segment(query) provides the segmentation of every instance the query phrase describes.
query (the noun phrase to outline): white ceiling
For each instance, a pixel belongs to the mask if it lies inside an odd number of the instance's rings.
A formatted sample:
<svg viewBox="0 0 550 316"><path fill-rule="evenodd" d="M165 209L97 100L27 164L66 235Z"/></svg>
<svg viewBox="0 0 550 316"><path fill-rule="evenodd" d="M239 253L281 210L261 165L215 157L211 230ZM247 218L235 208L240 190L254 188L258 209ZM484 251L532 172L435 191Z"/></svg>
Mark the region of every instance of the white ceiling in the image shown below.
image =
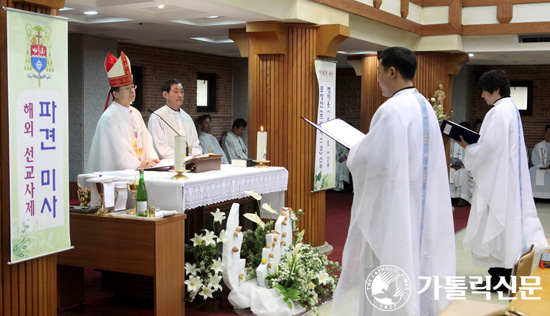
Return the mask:
<svg viewBox="0 0 550 316"><path fill-rule="evenodd" d="M65 0L65 9L60 12L60 16L70 18L69 32L81 33L116 39L123 42L232 57L240 57L237 45L228 39L228 29L244 28L249 21L263 21L278 20L277 17L263 14L229 5L223 2L212 0ZM505 52L505 48L494 51L476 50L480 46L465 47L466 52L475 53L468 64L489 64L493 65L506 64L550 64L550 54L545 43L536 43L542 45L543 49L535 50L519 50ZM350 65L346 63L347 54L363 54L370 51L384 50L384 46L351 38L341 45L339 50L346 53L338 54L339 67ZM83 15L84 11L97 11L98 15ZM161 4L165 6L161 9L157 6ZM216 18L208 18L212 16L219 16Z"/></svg>

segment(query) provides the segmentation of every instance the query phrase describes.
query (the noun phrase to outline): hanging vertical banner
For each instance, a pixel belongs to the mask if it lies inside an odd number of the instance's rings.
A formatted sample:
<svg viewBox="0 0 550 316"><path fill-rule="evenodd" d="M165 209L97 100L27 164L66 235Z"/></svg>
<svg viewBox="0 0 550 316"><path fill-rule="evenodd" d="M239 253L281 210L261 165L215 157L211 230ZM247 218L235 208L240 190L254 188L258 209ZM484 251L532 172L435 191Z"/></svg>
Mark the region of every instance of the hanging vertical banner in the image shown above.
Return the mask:
<svg viewBox="0 0 550 316"><path fill-rule="evenodd" d="M9 9L7 13L7 35L9 130L10 198L11 264L58 252L70 248L68 191L68 49L68 37L67 20L50 16Z"/></svg>
<svg viewBox="0 0 550 316"><path fill-rule="evenodd" d="M317 191L335 188L335 141L317 130L316 143L314 186L313 191ZM335 118L335 97L336 63L331 61L315 60L315 68L318 81L319 91L319 96L317 124L319 124Z"/></svg>

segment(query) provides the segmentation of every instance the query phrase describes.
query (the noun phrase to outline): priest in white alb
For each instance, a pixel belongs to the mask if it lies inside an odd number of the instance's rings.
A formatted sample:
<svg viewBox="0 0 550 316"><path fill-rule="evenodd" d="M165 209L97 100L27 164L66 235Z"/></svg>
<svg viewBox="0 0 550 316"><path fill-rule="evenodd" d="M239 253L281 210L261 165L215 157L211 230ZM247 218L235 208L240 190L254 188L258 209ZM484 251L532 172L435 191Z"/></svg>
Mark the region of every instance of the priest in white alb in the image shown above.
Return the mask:
<svg viewBox="0 0 550 316"><path fill-rule="evenodd" d="M507 287L502 282L510 283L510 275L516 259L533 244L538 251L548 247L544 232L537 214L531 187L523 130L520 114L510 96L510 82L504 70L492 70L484 73L479 79L478 86L482 92L481 96L488 105L493 105L492 109L486 114L481 127L479 141L472 145L463 140L459 144L465 147L466 159L466 166L471 172L476 183L473 195L472 204L463 244L464 248L471 251L474 266L488 267L491 278L490 290L495 291L508 291Z"/></svg>
<svg viewBox="0 0 550 316"><path fill-rule="evenodd" d="M199 140L203 153L211 153L219 155L222 155L222 164L230 164L225 154L218 141L211 133L212 132L211 117L209 114L205 114L198 117L196 121L198 129Z"/></svg>
<svg viewBox="0 0 550 316"><path fill-rule="evenodd" d="M248 151L247 146L241 136L244 132L247 126L247 123L244 119L240 118L234 121L232 126L232 130L227 133L222 139L222 147L230 163L232 159L236 158L247 159L248 157Z"/></svg>
<svg viewBox="0 0 550 316"><path fill-rule="evenodd" d="M545 139L535 145L532 152L531 157L532 167L530 168L530 172L533 195L536 198L550 199L550 164L548 160L550 156L549 154L550 146L550 125L546 125L545 130Z"/></svg>
<svg viewBox="0 0 550 316"><path fill-rule="evenodd" d="M169 79L163 83L161 89L163 97L166 99L166 105L155 111L149 118L148 127L153 139L154 146L161 159L174 158L174 136L185 136L189 149L190 147L189 155L198 155L202 153L196 129L192 117L179 107L183 104L184 96L184 89L182 83L176 79Z"/></svg>
<svg viewBox="0 0 550 316"><path fill-rule="evenodd" d="M106 108L99 120L94 134L87 164L86 172L107 171L153 167L159 162L158 156L153 147L152 139L146 127L140 112L130 105L136 98L136 87L133 83L130 61L122 51L119 59L109 53L105 62L105 67L111 88L110 93L114 100L109 106L107 98Z"/></svg>
<svg viewBox="0 0 550 316"><path fill-rule="evenodd" d="M380 106L372 118L368 134L350 149L347 165L353 176L355 194L352 207L350 225L342 259L342 272L334 297L332 309L334 315L364 316L413 315L437 315L449 302L443 289L436 286L433 282L444 282L445 278L455 276L455 244L451 204L448 186L447 166L441 131L434 111L430 104L414 87L412 82L417 66L417 61L413 52L403 47L392 47L379 54L378 79L383 95L390 98Z"/></svg>

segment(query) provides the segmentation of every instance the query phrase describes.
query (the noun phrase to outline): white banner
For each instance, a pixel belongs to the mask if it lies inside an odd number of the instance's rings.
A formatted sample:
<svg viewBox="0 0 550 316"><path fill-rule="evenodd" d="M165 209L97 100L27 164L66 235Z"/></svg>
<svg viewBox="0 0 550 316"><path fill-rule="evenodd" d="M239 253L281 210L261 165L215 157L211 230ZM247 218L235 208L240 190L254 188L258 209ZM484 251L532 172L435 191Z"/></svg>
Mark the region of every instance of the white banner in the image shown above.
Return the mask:
<svg viewBox="0 0 550 316"><path fill-rule="evenodd" d="M8 10L7 15L9 136L11 241L11 263L19 262L65 250L70 248L68 190L68 72L67 21L54 17L13 10Z"/></svg>
<svg viewBox="0 0 550 316"><path fill-rule="evenodd" d="M317 124L319 124L335 118L336 112L335 96L336 70L336 63L322 60L315 60L315 66L319 89L319 96ZM317 130L316 145L314 184L313 191L330 189L335 187L335 141Z"/></svg>

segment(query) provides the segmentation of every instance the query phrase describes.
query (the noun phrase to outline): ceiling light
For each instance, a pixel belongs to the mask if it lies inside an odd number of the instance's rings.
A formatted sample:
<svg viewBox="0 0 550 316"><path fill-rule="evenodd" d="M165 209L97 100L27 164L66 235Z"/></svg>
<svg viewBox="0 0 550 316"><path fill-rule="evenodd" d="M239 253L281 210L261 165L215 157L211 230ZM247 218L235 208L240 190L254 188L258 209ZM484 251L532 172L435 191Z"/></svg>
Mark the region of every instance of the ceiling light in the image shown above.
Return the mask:
<svg viewBox="0 0 550 316"><path fill-rule="evenodd" d="M474 57L474 54L472 53L467 54L470 56L468 57Z"/></svg>
<svg viewBox="0 0 550 316"><path fill-rule="evenodd" d="M158 5L158 9L163 9L165 6L163 4L159 4L161 5Z"/></svg>
<svg viewBox="0 0 550 316"><path fill-rule="evenodd" d="M84 11L83 14L88 15L96 15L99 13L96 11Z"/></svg>
<svg viewBox="0 0 550 316"><path fill-rule="evenodd" d="M209 19L214 19L219 17L220 16L213 15L211 16L206 17Z"/></svg>

